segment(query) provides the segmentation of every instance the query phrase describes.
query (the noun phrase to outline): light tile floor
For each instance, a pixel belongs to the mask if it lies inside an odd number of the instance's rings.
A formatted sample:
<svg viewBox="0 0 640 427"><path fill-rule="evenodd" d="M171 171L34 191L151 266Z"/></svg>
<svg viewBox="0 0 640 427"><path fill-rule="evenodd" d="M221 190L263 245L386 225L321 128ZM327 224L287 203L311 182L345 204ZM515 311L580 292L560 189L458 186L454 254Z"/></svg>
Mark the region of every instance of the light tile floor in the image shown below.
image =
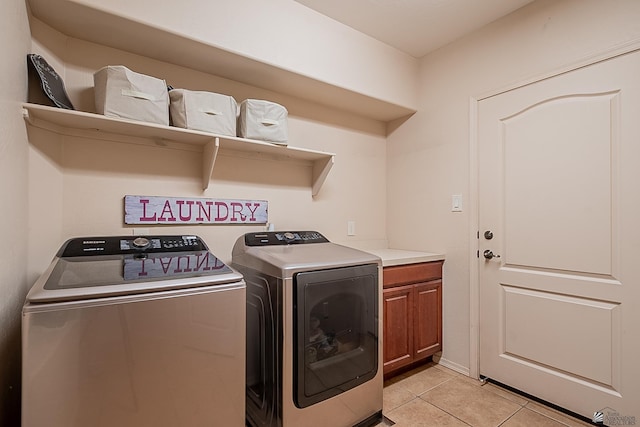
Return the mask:
<svg viewBox="0 0 640 427"><path fill-rule="evenodd" d="M591 425L568 415L525 398L493 384L489 383L483 385L478 381L434 363L430 363L384 382L383 414L398 427L451 426L494 427L500 426L509 427L574 427Z"/></svg>

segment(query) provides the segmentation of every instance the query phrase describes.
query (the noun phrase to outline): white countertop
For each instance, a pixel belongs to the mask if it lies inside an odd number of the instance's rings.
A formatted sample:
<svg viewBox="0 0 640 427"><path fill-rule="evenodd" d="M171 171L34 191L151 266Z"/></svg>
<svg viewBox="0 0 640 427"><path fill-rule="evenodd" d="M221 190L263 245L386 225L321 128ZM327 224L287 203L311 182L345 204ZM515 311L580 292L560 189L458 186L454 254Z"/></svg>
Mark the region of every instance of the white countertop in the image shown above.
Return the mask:
<svg viewBox="0 0 640 427"><path fill-rule="evenodd" d="M381 258L383 267L408 264L445 260L445 255L443 254L393 249L385 248L387 249L366 249L364 250Z"/></svg>

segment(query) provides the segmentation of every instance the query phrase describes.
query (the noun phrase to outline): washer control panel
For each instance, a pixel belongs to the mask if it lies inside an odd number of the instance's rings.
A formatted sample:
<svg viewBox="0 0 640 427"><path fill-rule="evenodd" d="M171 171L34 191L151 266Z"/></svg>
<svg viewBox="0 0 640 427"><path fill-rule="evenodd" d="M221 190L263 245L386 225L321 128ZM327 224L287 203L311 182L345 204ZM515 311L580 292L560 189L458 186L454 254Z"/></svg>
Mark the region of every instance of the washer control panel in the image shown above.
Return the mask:
<svg viewBox="0 0 640 427"><path fill-rule="evenodd" d="M58 256L63 257L67 257L101 255L115 255L145 253L178 252L191 251L189 252L202 251L207 251L208 249L204 242L198 237L193 235L166 235L162 236L120 236L77 238L69 240L61 249Z"/></svg>
<svg viewBox="0 0 640 427"><path fill-rule="evenodd" d="M278 245L301 244L326 243L330 241L317 231L280 231L278 232L262 232L245 234L245 242L246 246L265 246Z"/></svg>

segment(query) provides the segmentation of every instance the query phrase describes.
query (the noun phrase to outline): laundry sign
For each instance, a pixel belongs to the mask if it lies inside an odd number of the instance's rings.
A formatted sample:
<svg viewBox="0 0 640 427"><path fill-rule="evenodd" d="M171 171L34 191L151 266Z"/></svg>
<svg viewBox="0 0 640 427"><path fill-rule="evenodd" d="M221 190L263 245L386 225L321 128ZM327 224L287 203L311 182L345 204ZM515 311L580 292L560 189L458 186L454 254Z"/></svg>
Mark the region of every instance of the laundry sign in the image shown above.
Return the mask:
<svg viewBox="0 0 640 427"><path fill-rule="evenodd" d="M126 224L262 224L268 222L268 202L263 200L210 199L202 198L187 198L125 195L125 212L124 219Z"/></svg>

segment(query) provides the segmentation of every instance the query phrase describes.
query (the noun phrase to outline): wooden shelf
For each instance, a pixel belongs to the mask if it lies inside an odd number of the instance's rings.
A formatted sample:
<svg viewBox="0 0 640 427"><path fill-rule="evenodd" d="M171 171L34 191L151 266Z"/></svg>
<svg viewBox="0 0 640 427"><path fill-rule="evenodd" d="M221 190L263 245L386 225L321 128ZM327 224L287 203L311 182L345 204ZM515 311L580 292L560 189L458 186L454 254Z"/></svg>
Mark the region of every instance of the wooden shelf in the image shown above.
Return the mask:
<svg viewBox="0 0 640 427"><path fill-rule="evenodd" d="M160 146L170 143L184 144L196 147L203 152L202 179L203 191L208 188L219 150L227 150L265 155L285 161L291 160L308 162L312 167L312 196L318 194L334 162L335 154L331 153L278 145L266 142L185 129L144 122L108 117L101 115L34 104L27 103L23 105L23 117L29 125L64 135L85 137L89 138L127 142L134 138L150 139Z"/></svg>

